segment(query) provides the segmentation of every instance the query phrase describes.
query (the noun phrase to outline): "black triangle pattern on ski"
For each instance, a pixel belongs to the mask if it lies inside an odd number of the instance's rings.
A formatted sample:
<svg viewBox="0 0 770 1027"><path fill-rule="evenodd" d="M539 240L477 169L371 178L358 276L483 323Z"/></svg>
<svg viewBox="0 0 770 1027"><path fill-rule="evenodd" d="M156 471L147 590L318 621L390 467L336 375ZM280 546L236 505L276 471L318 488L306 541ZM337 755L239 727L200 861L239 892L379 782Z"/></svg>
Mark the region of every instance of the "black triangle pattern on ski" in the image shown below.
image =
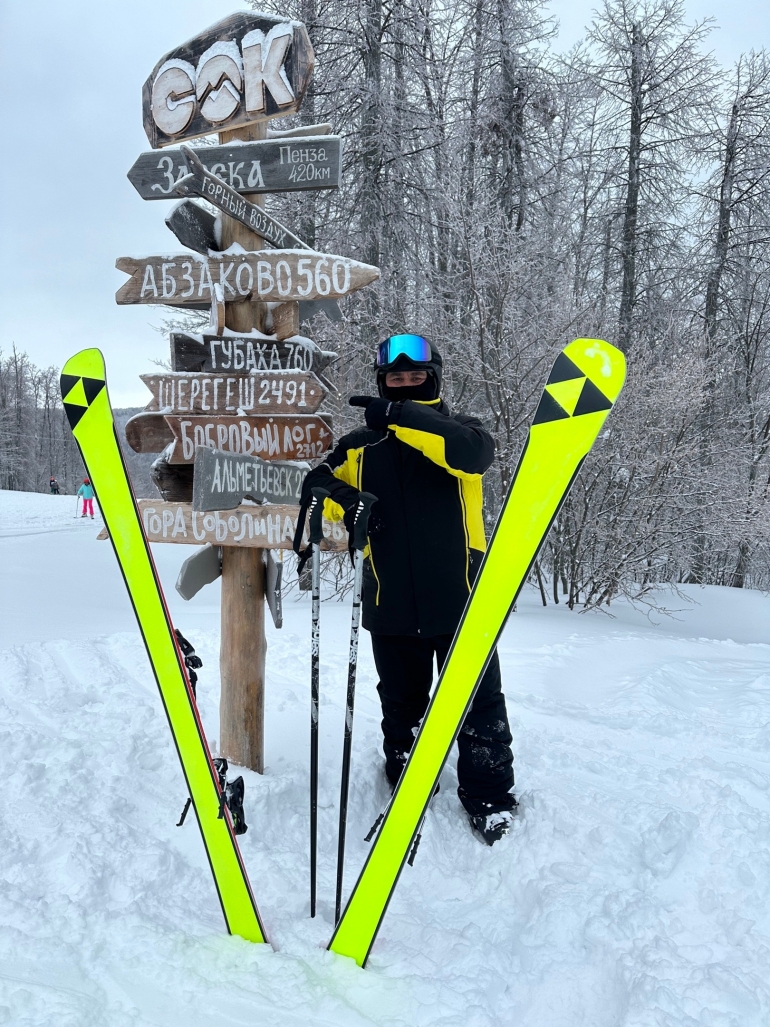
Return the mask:
<svg viewBox="0 0 770 1027"><path fill-rule="evenodd" d="M67 416L71 429L75 428L88 408L78 405L63 403L63 406Z"/></svg>
<svg viewBox="0 0 770 1027"><path fill-rule="evenodd" d="M569 358L564 353L560 353L553 366L546 385L559 383L560 382L585 377L585 373Z"/></svg>
<svg viewBox="0 0 770 1027"><path fill-rule="evenodd" d="M60 387L62 396L65 398L80 379L77 376L68 374L62 374L60 377Z"/></svg>
<svg viewBox="0 0 770 1027"><path fill-rule="evenodd" d="M87 377L82 378L85 395L86 395L89 406L99 394L105 386L105 382L106 381Z"/></svg>
<svg viewBox="0 0 770 1027"><path fill-rule="evenodd" d="M612 409L613 404L593 383L590 379L587 378L582 390L573 414L575 416L605 411Z"/></svg>
<svg viewBox="0 0 770 1027"><path fill-rule="evenodd" d="M539 404L534 418L532 424L536 425L549 422L556 420L569 418L569 414L548 392L544 391Z"/></svg>

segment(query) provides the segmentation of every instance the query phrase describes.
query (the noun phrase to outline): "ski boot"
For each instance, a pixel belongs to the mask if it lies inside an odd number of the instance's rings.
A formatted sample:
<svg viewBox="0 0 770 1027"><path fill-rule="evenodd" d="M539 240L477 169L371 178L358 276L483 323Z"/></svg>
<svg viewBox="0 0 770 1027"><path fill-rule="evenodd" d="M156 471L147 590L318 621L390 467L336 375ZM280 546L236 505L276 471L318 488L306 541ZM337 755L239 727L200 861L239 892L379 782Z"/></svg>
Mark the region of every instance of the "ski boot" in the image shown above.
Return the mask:
<svg viewBox="0 0 770 1027"><path fill-rule="evenodd" d="M518 810L518 803L513 798L513 806L509 809L505 809L488 813L468 814L472 830L490 847L510 832L514 818Z"/></svg>

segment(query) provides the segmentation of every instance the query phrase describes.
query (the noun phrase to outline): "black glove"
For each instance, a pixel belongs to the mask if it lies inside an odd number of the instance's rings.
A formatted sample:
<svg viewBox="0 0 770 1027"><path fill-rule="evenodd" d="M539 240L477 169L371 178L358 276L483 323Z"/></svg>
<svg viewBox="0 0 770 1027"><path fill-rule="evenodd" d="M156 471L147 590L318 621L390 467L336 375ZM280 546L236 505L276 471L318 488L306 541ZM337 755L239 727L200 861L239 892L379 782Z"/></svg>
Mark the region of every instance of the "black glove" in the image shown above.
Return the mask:
<svg viewBox="0 0 770 1027"><path fill-rule="evenodd" d="M365 407L365 418L367 426L373 430L386 430L390 424L396 423L401 415L402 404L381 397L351 396L348 404L354 407Z"/></svg>

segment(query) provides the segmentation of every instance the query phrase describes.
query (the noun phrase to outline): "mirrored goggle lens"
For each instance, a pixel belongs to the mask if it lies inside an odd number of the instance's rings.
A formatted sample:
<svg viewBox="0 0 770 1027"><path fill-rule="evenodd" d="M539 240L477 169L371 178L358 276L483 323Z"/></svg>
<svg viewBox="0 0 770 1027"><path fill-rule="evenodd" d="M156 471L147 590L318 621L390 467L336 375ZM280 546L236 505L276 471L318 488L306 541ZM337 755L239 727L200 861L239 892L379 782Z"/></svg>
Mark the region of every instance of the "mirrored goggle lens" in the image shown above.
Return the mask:
<svg viewBox="0 0 770 1027"><path fill-rule="evenodd" d="M429 362L431 358L431 348L427 340L420 336L411 334L402 334L392 336L381 343L378 348L377 357L377 366L383 367L391 364L400 356L404 356L415 362Z"/></svg>

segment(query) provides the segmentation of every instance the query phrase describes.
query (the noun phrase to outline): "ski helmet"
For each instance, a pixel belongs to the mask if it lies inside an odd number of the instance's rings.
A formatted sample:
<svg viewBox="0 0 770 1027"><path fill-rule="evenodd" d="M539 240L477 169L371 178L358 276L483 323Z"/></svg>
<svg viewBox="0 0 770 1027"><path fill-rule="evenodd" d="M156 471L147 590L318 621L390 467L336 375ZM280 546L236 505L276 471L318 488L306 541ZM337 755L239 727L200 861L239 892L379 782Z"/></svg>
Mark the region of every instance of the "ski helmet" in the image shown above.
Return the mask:
<svg viewBox="0 0 770 1027"><path fill-rule="evenodd" d="M390 336L378 345L375 362L378 390L381 396L386 395L385 377L388 372L425 369L433 387L430 391L432 395L424 395L426 399L437 399L441 390L443 361L437 349L423 336L407 333Z"/></svg>

